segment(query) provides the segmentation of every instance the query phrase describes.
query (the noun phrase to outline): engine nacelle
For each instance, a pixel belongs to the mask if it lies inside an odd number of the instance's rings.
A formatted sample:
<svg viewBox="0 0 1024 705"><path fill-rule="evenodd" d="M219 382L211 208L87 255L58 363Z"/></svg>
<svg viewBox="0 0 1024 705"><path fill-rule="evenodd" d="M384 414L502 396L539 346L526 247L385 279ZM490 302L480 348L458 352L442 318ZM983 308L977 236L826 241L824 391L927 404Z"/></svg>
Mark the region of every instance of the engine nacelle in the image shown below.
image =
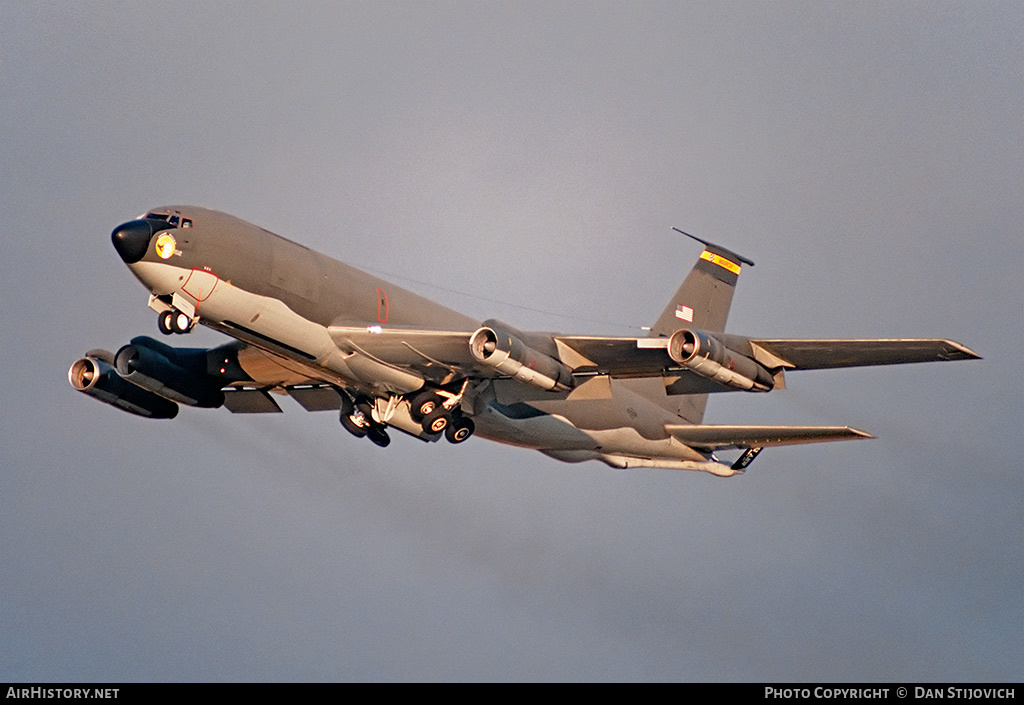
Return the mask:
<svg viewBox="0 0 1024 705"><path fill-rule="evenodd" d="M179 350L145 338L135 338L132 343L121 348L115 355L115 368L121 377L132 384L171 400L191 406L210 408L220 407L224 402L224 395L221 389L222 380L212 379L206 373L206 351Z"/></svg>
<svg viewBox="0 0 1024 705"><path fill-rule="evenodd" d="M699 330L679 329L670 337L668 345L668 355L674 361L697 374L737 389L757 391L770 391L774 386L773 375L759 363L748 357L734 352L708 333Z"/></svg>
<svg viewBox="0 0 1024 705"><path fill-rule="evenodd" d="M471 336L469 343L471 353L477 362L520 381L543 390L554 391L567 391L575 385L571 370L556 358L531 348L518 338L498 328L482 327Z"/></svg>
<svg viewBox="0 0 1024 705"><path fill-rule="evenodd" d="M166 419L174 418L178 412L178 405L172 401L124 380L110 365L103 361L92 357L84 357L73 363L68 372L69 381L74 388L88 395L126 411L144 417Z"/></svg>

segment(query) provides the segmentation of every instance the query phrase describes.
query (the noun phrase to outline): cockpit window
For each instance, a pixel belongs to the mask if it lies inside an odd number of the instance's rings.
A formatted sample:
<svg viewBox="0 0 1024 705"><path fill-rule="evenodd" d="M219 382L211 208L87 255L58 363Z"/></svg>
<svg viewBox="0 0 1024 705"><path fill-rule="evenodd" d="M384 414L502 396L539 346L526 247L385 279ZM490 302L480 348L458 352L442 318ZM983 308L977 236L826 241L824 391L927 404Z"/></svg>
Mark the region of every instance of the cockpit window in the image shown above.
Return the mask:
<svg viewBox="0 0 1024 705"><path fill-rule="evenodd" d="M147 212L143 218L153 220L166 221L171 227L190 228L193 226L193 220L181 217L179 212L167 213Z"/></svg>

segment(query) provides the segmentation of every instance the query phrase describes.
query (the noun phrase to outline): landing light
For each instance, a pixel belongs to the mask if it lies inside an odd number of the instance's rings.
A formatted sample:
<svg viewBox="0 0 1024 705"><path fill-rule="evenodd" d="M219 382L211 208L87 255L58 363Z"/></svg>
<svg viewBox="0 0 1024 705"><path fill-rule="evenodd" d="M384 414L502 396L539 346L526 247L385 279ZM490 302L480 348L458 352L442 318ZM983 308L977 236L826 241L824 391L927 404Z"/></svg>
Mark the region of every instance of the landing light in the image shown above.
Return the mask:
<svg viewBox="0 0 1024 705"><path fill-rule="evenodd" d="M155 245L156 254L162 259L169 259L174 253L176 249L176 241L172 234L166 232L161 234L156 238Z"/></svg>

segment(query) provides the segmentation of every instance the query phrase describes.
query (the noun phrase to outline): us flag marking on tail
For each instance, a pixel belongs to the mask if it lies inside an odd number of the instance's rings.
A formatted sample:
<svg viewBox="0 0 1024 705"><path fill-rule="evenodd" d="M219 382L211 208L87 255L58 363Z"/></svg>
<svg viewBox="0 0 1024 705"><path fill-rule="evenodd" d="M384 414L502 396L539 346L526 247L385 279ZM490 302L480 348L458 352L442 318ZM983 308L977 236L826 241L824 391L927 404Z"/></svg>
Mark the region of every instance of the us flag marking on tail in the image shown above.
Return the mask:
<svg viewBox="0 0 1024 705"><path fill-rule="evenodd" d="M693 316L694 312L692 307L681 305L677 305L675 313L676 317L691 323L693 322Z"/></svg>

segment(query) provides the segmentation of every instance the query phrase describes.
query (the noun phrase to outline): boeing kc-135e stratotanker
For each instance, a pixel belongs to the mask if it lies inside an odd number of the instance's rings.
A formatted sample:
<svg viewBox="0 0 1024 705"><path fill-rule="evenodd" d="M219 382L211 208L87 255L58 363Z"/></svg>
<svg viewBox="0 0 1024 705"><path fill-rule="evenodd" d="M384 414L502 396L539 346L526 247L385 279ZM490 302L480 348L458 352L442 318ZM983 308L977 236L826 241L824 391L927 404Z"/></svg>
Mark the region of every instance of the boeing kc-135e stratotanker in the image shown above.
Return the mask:
<svg viewBox="0 0 1024 705"><path fill-rule="evenodd" d="M275 397L290 396L308 411L334 410L347 432L387 447L391 428L426 441L463 442L472 435L537 450L564 462L599 460L615 468L650 467L705 471L722 477L741 473L765 447L872 437L848 426L703 425L708 394L731 391L764 392L783 387L785 371L978 358L960 343L941 339L793 339L751 338L723 332L741 266L754 263L723 247L693 237L705 247L680 287L644 337L581 336L521 331L495 319L480 322L235 217L203 208L173 205L154 209L112 230L114 249L147 290L162 334L188 334L198 322L234 339L213 349L172 347L148 337L137 337L114 353L94 349L70 366L69 380L77 390L132 413L149 418L175 418L181 404L246 413L281 412Z"/></svg>

